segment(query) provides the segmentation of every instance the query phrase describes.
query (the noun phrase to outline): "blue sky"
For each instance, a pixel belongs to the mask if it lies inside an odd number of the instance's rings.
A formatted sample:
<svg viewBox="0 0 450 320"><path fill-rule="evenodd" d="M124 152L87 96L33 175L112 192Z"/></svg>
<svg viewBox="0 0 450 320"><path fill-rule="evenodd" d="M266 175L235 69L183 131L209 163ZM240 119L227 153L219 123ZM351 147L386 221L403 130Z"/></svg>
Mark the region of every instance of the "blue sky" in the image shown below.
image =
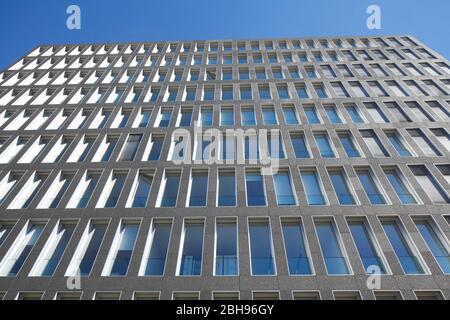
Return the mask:
<svg viewBox="0 0 450 320"><path fill-rule="evenodd" d="M0 70L4 68L39 44L87 43L172 40L289 37L348 35L412 34L446 57L450 58L450 20L448 16L450 12L450 0L177 0L70 0L2 0L0 6ZM371 3L381 6L382 20L382 30L369 30L366 26L366 9ZM67 30L66 25L66 8L73 3L81 7L82 30Z"/></svg>

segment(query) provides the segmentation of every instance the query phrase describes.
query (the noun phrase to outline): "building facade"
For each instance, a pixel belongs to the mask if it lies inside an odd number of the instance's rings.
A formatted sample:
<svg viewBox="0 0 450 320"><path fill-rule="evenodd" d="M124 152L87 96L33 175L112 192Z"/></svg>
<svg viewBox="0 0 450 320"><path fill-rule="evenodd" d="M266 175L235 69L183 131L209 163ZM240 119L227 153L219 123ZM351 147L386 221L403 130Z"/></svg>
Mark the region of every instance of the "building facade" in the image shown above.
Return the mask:
<svg viewBox="0 0 450 320"><path fill-rule="evenodd" d="M201 41L116 44L39 46L0 74L0 299L450 299L450 138L450 64L445 58L411 36Z"/></svg>

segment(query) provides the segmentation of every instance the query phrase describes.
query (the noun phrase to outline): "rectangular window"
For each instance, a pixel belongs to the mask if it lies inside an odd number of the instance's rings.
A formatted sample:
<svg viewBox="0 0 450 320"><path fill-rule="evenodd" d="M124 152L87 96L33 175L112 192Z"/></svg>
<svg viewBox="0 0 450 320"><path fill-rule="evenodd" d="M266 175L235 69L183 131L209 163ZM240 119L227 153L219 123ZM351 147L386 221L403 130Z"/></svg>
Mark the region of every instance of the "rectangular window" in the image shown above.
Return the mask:
<svg viewBox="0 0 450 320"><path fill-rule="evenodd" d="M371 103L364 103L366 109L372 118L375 123L389 123L389 121L385 114L382 111L379 106L375 103Z"/></svg>
<svg viewBox="0 0 450 320"><path fill-rule="evenodd" d="M192 109L190 108L180 108L179 118L178 121L177 126L180 127L188 127L191 125L192 117Z"/></svg>
<svg viewBox="0 0 450 320"><path fill-rule="evenodd" d="M21 174L20 173L12 172L8 172L3 178L0 182L0 204L2 204L5 199L9 196L10 192L16 184L20 179L21 178Z"/></svg>
<svg viewBox="0 0 450 320"><path fill-rule="evenodd" d="M317 114L316 108L312 106L305 106L304 108L304 112L309 124L320 124L321 122Z"/></svg>
<svg viewBox="0 0 450 320"><path fill-rule="evenodd" d="M147 156L144 156L144 160L152 161L155 160L159 160L161 152L163 147L164 139L166 137L152 134L150 139L149 148L146 152Z"/></svg>
<svg viewBox="0 0 450 320"><path fill-rule="evenodd" d="M189 187L189 195L188 199L189 199L187 206L192 207L201 207L206 206L208 190L208 171L202 170L192 170Z"/></svg>
<svg viewBox="0 0 450 320"><path fill-rule="evenodd" d="M328 275L346 275L350 274L349 268L346 260L343 253L343 248L335 226L332 220L324 220L320 219L314 221L315 226L322 254L325 264Z"/></svg>
<svg viewBox="0 0 450 320"><path fill-rule="evenodd" d="M326 91L324 86L321 84L315 84L314 86L313 84L316 93L319 99L324 99L328 98L328 95Z"/></svg>
<svg viewBox="0 0 450 320"><path fill-rule="evenodd" d="M13 221L0 221L0 246L2 245L3 241L7 238L15 224L15 222Z"/></svg>
<svg viewBox="0 0 450 320"><path fill-rule="evenodd" d="M74 276L78 274L81 276L89 276L97 256L109 223L101 220L91 219L86 227L67 270L65 276Z"/></svg>
<svg viewBox="0 0 450 320"><path fill-rule="evenodd" d="M106 135L103 140L101 144L98 148L91 161L94 162L107 162L109 161L117 143L119 139L119 136Z"/></svg>
<svg viewBox="0 0 450 320"><path fill-rule="evenodd" d="M180 171L167 171L164 173L164 177L161 183L160 189L160 193L158 201L158 205L156 207L176 207L179 185L180 181L181 173Z"/></svg>
<svg viewBox="0 0 450 320"><path fill-rule="evenodd" d="M266 200L264 182L264 178L261 174L259 170L246 170L245 176L246 184L247 206L266 206Z"/></svg>
<svg viewBox="0 0 450 320"><path fill-rule="evenodd" d="M129 197L127 201L126 207L131 208L145 208L147 204L148 199L150 192L153 179L153 173L147 171L139 170L135 178Z"/></svg>
<svg viewBox="0 0 450 320"><path fill-rule="evenodd" d="M415 198L411 192L411 188L407 185L404 177L401 172L397 168L393 168L387 167L388 168L383 168L383 170L392 187L396 193L400 200L402 204L416 204L417 202Z"/></svg>
<svg viewBox="0 0 450 320"><path fill-rule="evenodd" d="M300 169L301 180L307 199L308 205L325 205L327 202L323 192L323 188L318 176L317 169Z"/></svg>
<svg viewBox="0 0 450 320"><path fill-rule="evenodd" d="M129 266L140 226L140 222L122 220L117 230L102 273L102 276L127 276Z"/></svg>
<svg viewBox="0 0 450 320"><path fill-rule="evenodd" d="M305 138L303 133L299 132L291 132L290 135L291 142L294 150L295 156L297 159L306 158L310 158L310 153L309 153Z"/></svg>
<svg viewBox="0 0 450 320"><path fill-rule="evenodd" d="M356 204L355 198L349 186L349 180L344 170L342 169L328 169L328 173L338 200L341 205L352 205Z"/></svg>
<svg viewBox="0 0 450 320"><path fill-rule="evenodd" d="M164 274L168 250L172 226L172 221L157 219L153 219L147 240L139 273L140 276L163 276Z"/></svg>
<svg viewBox="0 0 450 320"><path fill-rule="evenodd" d="M442 156L441 152L433 145L429 138L425 136L421 129L407 129L408 133L409 133L413 140L419 147L424 154L431 157Z"/></svg>
<svg viewBox="0 0 450 320"><path fill-rule="evenodd" d="M259 150L259 139L258 135L255 134L252 134L244 136L244 159L247 160L255 160L259 159L260 155Z"/></svg>
<svg viewBox="0 0 450 320"><path fill-rule="evenodd" d="M291 177L289 169L279 169L277 173L273 175L275 190L277 201L277 206L289 206L296 205L297 202L294 193Z"/></svg>
<svg viewBox="0 0 450 320"><path fill-rule="evenodd" d="M369 200L372 205L383 204L387 203L384 194L380 191L379 184L375 179L376 179L371 169L367 168L356 168L355 170L361 184Z"/></svg>
<svg viewBox="0 0 450 320"><path fill-rule="evenodd" d="M28 221L18 236L15 240L11 247L3 258L0 264L0 276L7 277L15 277L19 272L39 238L46 224L36 222Z"/></svg>
<svg viewBox="0 0 450 320"><path fill-rule="evenodd" d="M415 116L419 121L427 121L434 122L434 119L424 110L422 106L421 106L415 101L411 101L413 102L405 102L409 109Z"/></svg>
<svg viewBox="0 0 450 320"><path fill-rule="evenodd" d="M214 275L227 276L238 275L238 254L237 233L238 235L236 219L224 219L217 219L216 223L215 244L215 264Z"/></svg>
<svg viewBox="0 0 450 320"><path fill-rule="evenodd" d="M358 108L354 105L350 105L345 107L346 110L353 123L364 123L364 121L361 117L359 113Z"/></svg>
<svg viewBox="0 0 450 320"><path fill-rule="evenodd" d="M93 193L100 178L101 174L96 172L86 171L81 179L82 180L78 182L77 187L72 197L69 201L67 208L86 208L87 205Z"/></svg>
<svg viewBox="0 0 450 320"><path fill-rule="evenodd" d="M339 134L338 132L338 137L346 153L349 158L357 157L361 157L360 153L356 147L354 141L352 134L349 132L340 132Z"/></svg>
<svg viewBox="0 0 450 320"><path fill-rule="evenodd" d="M202 107L200 111L199 118L199 125L201 125L203 127L208 127L212 126L213 120L213 110L209 108L206 108Z"/></svg>
<svg viewBox="0 0 450 320"><path fill-rule="evenodd" d="M328 134L324 133L313 133L314 137L321 156L323 158L334 158L335 154L332 147L331 146Z"/></svg>
<svg viewBox="0 0 450 320"><path fill-rule="evenodd" d="M297 94L300 100L301 99L308 99L309 97L308 91L307 90L305 84L296 84L295 86Z"/></svg>
<svg viewBox="0 0 450 320"><path fill-rule="evenodd" d="M130 134L127 139L125 143L121 153L118 160L121 161L133 161L139 147L140 142L142 138L142 134Z"/></svg>
<svg viewBox="0 0 450 320"><path fill-rule="evenodd" d="M353 240L357 249L360 258L365 270L367 274L387 274L386 270L385 265L381 257L381 251L374 240L374 236L372 231L369 226L366 220L364 219L350 219L347 221L350 231Z"/></svg>
<svg viewBox="0 0 450 320"><path fill-rule="evenodd" d="M412 165L408 167L410 168L417 181L423 190L427 195L433 203L450 203L450 198L434 177L428 170L424 165Z"/></svg>
<svg viewBox="0 0 450 320"><path fill-rule="evenodd" d="M445 237L438 228L431 218L423 218L417 217L413 219L415 224L421 235L437 262L441 268L444 274L450 274L450 259L449 246L448 242Z"/></svg>
<svg viewBox="0 0 450 320"><path fill-rule="evenodd" d="M172 110L171 109L167 109L161 108L157 118L155 122L156 126L161 128L168 127L170 123Z"/></svg>
<svg viewBox="0 0 450 320"><path fill-rule="evenodd" d="M447 110L443 105L436 101L427 101L427 103L429 106L433 111L436 114L444 121L448 121L450 118L450 111Z"/></svg>
<svg viewBox="0 0 450 320"><path fill-rule="evenodd" d="M66 172L60 171L41 201L36 208L40 209L57 208L59 203L67 190L74 176L74 174L70 172Z"/></svg>
<svg viewBox="0 0 450 320"><path fill-rule="evenodd" d="M39 191L45 181L47 177L47 174L36 172L31 176L21 190L19 190L16 196L13 200L8 207L8 209L27 209Z"/></svg>
<svg viewBox="0 0 450 320"><path fill-rule="evenodd" d="M393 115L394 115L398 122L412 122L410 118L406 113L399 105L397 102L385 102L386 107L390 110Z"/></svg>
<svg viewBox="0 0 450 320"><path fill-rule="evenodd" d="M204 220L194 220L186 219L184 222L180 243L180 250L178 260L177 276L198 276L201 274L203 249L204 225Z"/></svg>
<svg viewBox="0 0 450 320"><path fill-rule="evenodd" d="M308 254L306 240L302 224L300 219L290 219L286 218L281 220L281 221L285 252L287 258L289 271L289 275L308 275L312 274L312 269L310 259Z"/></svg>
<svg viewBox="0 0 450 320"><path fill-rule="evenodd" d="M287 85L277 85L277 88L279 99L290 99L290 94Z"/></svg>
<svg viewBox="0 0 450 320"><path fill-rule="evenodd" d="M222 207L232 206L236 206L236 179L234 170L219 169L218 176L218 193L217 206Z"/></svg>
<svg viewBox="0 0 450 320"><path fill-rule="evenodd" d="M449 153L450 151L450 136L446 130L442 128L436 128L434 129L430 129L430 131L434 134L436 138L445 148Z"/></svg>
<svg viewBox="0 0 450 320"><path fill-rule="evenodd" d="M112 171L105 185L101 195L97 203L96 208L112 208L116 207L118 201L122 191L127 176L127 172Z"/></svg>
<svg viewBox="0 0 450 320"><path fill-rule="evenodd" d="M332 106L326 106L324 107L330 122L333 124L342 124L342 121L336 109L336 107Z"/></svg>
<svg viewBox="0 0 450 320"><path fill-rule="evenodd" d="M69 242L76 226L76 221L67 221L61 220L57 225L50 236L35 263L30 273L30 276L39 277L52 277Z"/></svg>
<svg viewBox="0 0 450 320"><path fill-rule="evenodd" d="M256 125L256 122L254 109L253 107L249 108L248 107L246 108L242 108L241 111L241 117L242 125L245 126L251 126Z"/></svg>
<svg viewBox="0 0 450 320"><path fill-rule="evenodd" d="M381 221L382 226L387 237L396 255L405 274L424 274L425 272L421 264L418 252L411 246L411 240L407 237L406 233L398 220L394 218L395 219L386 219Z"/></svg>
<svg viewBox="0 0 450 320"><path fill-rule="evenodd" d="M268 134L267 135L267 140L268 156L271 158L284 159L285 157L284 149L283 145L283 141L282 137L281 132L277 130L272 130L274 131Z"/></svg>
<svg viewBox="0 0 450 320"><path fill-rule="evenodd" d="M259 87L258 85L260 99L272 99L270 91L270 89L269 85L260 85Z"/></svg>
<svg viewBox="0 0 450 320"><path fill-rule="evenodd" d="M444 164L440 165L436 165L436 166L444 177L448 184L450 184L450 165L448 164Z"/></svg>
<svg viewBox="0 0 450 320"><path fill-rule="evenodd" d="M223 86L221 92L221 100L233 100L233 87L231 86Z"/></svg>
<svg viewBox="0 0 450 320"><path fill-rule="evenodd" d="M295 125L299 124L299 123L295 107L293 106L286 106L284 107L283 108L283 113L286 125Z"/></svg>
<svg viewBox="0 0 450 320"><path fill-rule="evenodd" d="M374 131L370 129L366 130L360 130L360 132L368 148L371 152L374 157L389 157L389 154L385 148L382 144L381 141Z"/></svg>
<svg viewBox="0 0 450 320"><path fill-rule="evenodd" d="M263 117L264 125L275 125L278 123L275 111L273 107L264 107L266 108L262 108L262 113Z"/></svg>
<svg viewBox="0 0 450 320"><path fill-rule="evenodd" d="M269 220L267 219L258 219L254 218L248 220L249 228L249 234L251 265L251 275L255 276L266 275L275 275L276 273L273 249L272 238Z"/></svg>
<svg viewBox="0 0 450 320"><path fill-rule="evenodd" d="M234 111L232 107L223 107L221 108L220 117L220 125L223 126L233 126L234 124Z"/></svg>
<svg viewBox="0 0 450 320"><path fill-rule="evenodd" d="M399 155L399 156L404 157L411 157L412 155L408 148L407 148L403 142L403 139L400 134L396 131L389 131L385 133L388 139Z"/></svg>

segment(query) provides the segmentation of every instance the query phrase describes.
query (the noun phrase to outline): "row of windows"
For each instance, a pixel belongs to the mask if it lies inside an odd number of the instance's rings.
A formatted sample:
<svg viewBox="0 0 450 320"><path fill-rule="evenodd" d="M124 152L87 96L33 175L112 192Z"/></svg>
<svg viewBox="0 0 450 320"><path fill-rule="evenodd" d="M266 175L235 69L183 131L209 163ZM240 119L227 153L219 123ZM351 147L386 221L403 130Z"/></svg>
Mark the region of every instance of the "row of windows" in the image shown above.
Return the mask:
<svg viewBox="0 0 450 320"><path fill-rule="evenodd" d="M332 81L328 83L317 81L310 83L270 83L258 84L254 83L230 85L224 84L219 86L206 84L202 85L187 85L183 88L177 85L170 85L163 88L161 85L153 85L146 89L137 85L129 89L120 86L110 87L46 89L9 89L0 98L0 106L10 105L15 106L48 104L53 105L67 104L69 105L106 103L104 104L135 103L189 101L210 101L219 100L224 101L239 100L248 101L258 99L265 100L278 99L282 100L291 99L312 99L386 97L433 96L444 96L448 95L444 87L432 79L418 80L405 80L403 84L396 80L374 81Z"/></svg>
<svg viewBox="0 0 450 320"><path fill-rule="evenodd" d="M361 291L343 290L332 290L333 300L362 300ZM418 290L413 292L417 300L445 300L443 293L439 290ZM320 291L294 290L291 297L294 300L322 300ZM373 293L376 300L404 300L400 291L392 290L387 291L383 290L374 290ZM266 290L262 291L252 290L251 294L252 300L280 300L280 292L276 291ZM240 291L213 291L211 295L212 300L240 300ZM174 291L172 294L172 300L200 300L200 291ZM118 291L98 291L94 293L93 300L120 300L122 297L122 292ZM83 296L83 291L58 291L54 297L54 300L81 300ZM160 300L160 291L134 291L132 300ZM17 294L15 300L40 300L44 297L44 292L38 291L31 292L23 291ZM0 301L6 294L6 292L0 292Z"/></svg>
<svg viewBox="0 0 450 320"><path fill-rule="evenodd" d="M37 171L28 176L18 171L7 172L0 182L0 204L9 198L7 209L26 209L30 207L45 209L62 207L69 208L87 208L89 203L97 208L116 208L121 200L120 207L133 208L141 208L150 207L150 197L156 208L169 208L178 206L195 207L206 207L208 200L208 190L211 186L208 169L192 169L187 186L187 196L184 204L179 202L182 169L165 169L158 189L152 186L156 172L151 169L140 169L130 176L128 170L115 169L102 175L102 171L86 170L80 178L75 171L66 170L58 171L55 177L49 178L51 172ZM370 166L355 166L351 174L355 176L351 181L346 170L342 167L327 167L323 173L315 167L299 167L300 176L295 173L295 181L288 168L282 167L270 177L273 181L275 197L277 206L297 206L299 202L295 185L302 189L301 197L309 206L327 205L336 200L341 205L361 205L355 190L363 190L365 194L364 202L368 201L372 205L382 205L391 204L388 194ZM406 177L397 166L382 166L383 178L395 193L388 192L398 197L394 200L406 205L423 203L416 190L420 188L431 202L438 204L450 204L450 199L446 190L425 165L408 165L418 187L413 188ZM246 168L244 174L245 204L250 207L268 206L266 185L269 181L263 177L259 168ZM215 196L214 205L220 207L237 207L237 181L235 169L218 168L215 184L217 190ZM436 166L442 175L441 181L450 183L450 165L441 164ZM335 198L329 198L322 182L326 179L326 184L331 183ZM43 188L43 184L50 184L47 189ZM74 190L67 193L71 185ZM126 185L127 179L132 181ZM16 188L20 181L21 187Z"/></svg>
<svg viewBox="0 0 450 320"><path fill-rule="evenodd" d="M185 81L246 80L254 79L258 80L273 79L277 80L290 78L295 80L303 78L307 79L346 77L365 77L414 76L440 76L450 74L450 68L445 62L438 62L434 64L423 62L417 65L410 63L405 63L401 65L394 63L388 63L384 66L379 63L374 63L367 66L360 64L338 64L334 67L329 64L311 65L305 65L300 67L296 65L280 66L268 68L263 67L215 68L191 68L186 71L186 78L184 78L185 68L160 68L155 70L149 69L140 70L133 68L124 71L118 70L92 70L75 70L59 71L55 70L48 72L41 71L12 73L8 72L3 74L1 86L9 86L56 85L60 86L64 84L77 85L82 83L86 85L115 83L122 84L142 84L148 82L162 82L166 81L173 82ZM96 66L87 66L91 69Z"/></svg>
<svg viewBox="0 0 450 320"><path fill-rule="evenodd" d="M155 161L159 160L176 161L177 164L193 162L199 164L208 161L220 164L256 164L263 160L286 159L301 159L318 157L323 158L336 158L340 157L359 158L369 156L384 158L396 156L405 157L441 157L450 151L450 136L444 128L434 128L428 129L438 142L434 142L422 129L406 128L407 138L397 129L387 129L381 130L389 143L388 149L374 129L360 129L356 137L351 130L315 130L306 132L302 130L290 130L285 138L279 129L265 130L229 130L197 133L192 139L188 131L173 134L166 143L166 133L156 133L146 134L137 132L123 135L113 133L104 135L92 134L72 135L68 134L56 136L52 135L32 136L0 137L0 164L16 163L20 164L35 163L53 163L62 162L66 163L122 161ZM274 109L263 110L263 117L268 121L275 121ZM285 141L290 141L287 146Z"/></svg>
<svg viewBox="0 0 450 320"><path fill-rule="evenodd" d="M91 55L100 55L111 54L109 55L125 54L129 55L134 53L143 54L149 52L154 53L163 53L190 52L192 47L194 52L203 52L208 51L212 52L225 51L242 51L277 50L298 49L307 48L311 49L318 48L357 48L380 47L399 47L410 46L415 47L419 45L409 37L403 37L399 38L392 37L385 39L380 38L342 39L337 39L329 40L325 39L295 40L280 40L274 41L270 40L260 41L225 41L217 42L213 41L192 43L169 43L147 44L135 44L99 45L65 46L61 47L55 46L42 46L36 49L27 56L32 57L64 56Z"/></svg>
<svg viewBox="0 0 450 320"><path fill-rule="evenodd" d="M309 246L311 240L318 243L327 275L353 275L352 264L348 255L337 226L333 218L321 217L312 217L316 236L310 235L307 238L301 217L281 217L280 221L285 255L289 275L315 275L315 269ZM252 276L277 276L277 266L269 217L248 217L248 234L241 237L248 237L249 247L250 270ZM378 218L382 229L404 273L408 275L430 274L427 264L400 219L396 217L383 216ZM202 276L204 246L205 218L185 218L183 224L179 241L175 276ZM378 243L379 234L375 234L366 218L362 217L346 217L347 226L359 257L359 261L364 268L366 274L391 274L389 265ZM213 275L218 276L239 276L239 248L237 219L233 217L221 218L216 216L214 236L214 262ZM141 225L141 220L122 219L114 235L101 275L106 277L111 276L127 276ZM173 224L171 219L153 218L138 271L138 276L164 276ZM62 219L56 224L29 273L29 277L49 277L53 276L78 224L78 220ZM97 219L91 219L85 228L78 245L66 270L65 276L90 276L108 227L108 221ZM0 276L5 277L17 276L40 237L46 225L47 221L29 220L14 241L0 263ZM448 239L430 216L412 216L412 220L428 249L444 274L450 274L450 255ZM2 231L7 227L11 228L12 224L3 224ZM3 232L3 239L9 234L7 230Z"/></svg>
<svg viewBox="0 0 450 320"><path fill-rule="evenodd" d="M252 105L242 105L238 108L231 105L224 105L216 108L219 112L218 126L235 126L239 120L242 126L257 126L257 119L262 118L262 124L266 126L274 126L279 124L282 118L285 125L298 125L305 123L312 125L327 123L338 125L348 122L356 124L372 123L423 122L449 121L450 113L446 107L437 101L426 101L425 105L420 104L416 101L407 101L403 103L388 101L382 104L371 102L362 102L363 110L353 103L344 103L343 108L338 108L335 103L324 104L317 108L315 104L303 104L301 108L291 104L282 104L281 108L268 104L256 108ZM22 110L5 109L0 114L0 127L3 132L22 130L29 131L38 130L65 130L115 128L147 128L151 121L154 128L166 128L172 125L176 127L191 127L196 121L198 126L205 128L212 127L214 123L214 106L203 106L196 108L192 106L181 106L175 115L173 115L175 108L170 106L162 106L151 120L154 107L124 107L116 109L105 107L95 111L91 108L83 108L77 111L73 108L66 108L57 110L50 108L40 109L40 110L29 108ZM1 137L0 142L4 144L8 137ZM235 109L240 109L240 119L237 116ZM194 122L194 110L197 114ZM280 108L282 116L278 115ZM175 123L171 123L173 118ZM261 114L257 113L260 109Z"/></svg>

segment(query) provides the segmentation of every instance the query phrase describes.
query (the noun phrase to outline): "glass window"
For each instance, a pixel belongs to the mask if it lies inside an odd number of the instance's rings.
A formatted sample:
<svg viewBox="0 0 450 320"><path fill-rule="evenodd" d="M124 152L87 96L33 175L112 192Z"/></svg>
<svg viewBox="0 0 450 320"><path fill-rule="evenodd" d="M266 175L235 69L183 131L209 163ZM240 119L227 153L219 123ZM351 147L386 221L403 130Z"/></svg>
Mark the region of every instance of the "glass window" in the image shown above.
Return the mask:
<svg viewBox="0 0 450 320"><path fill-rule="evenodd" d="M244 136L244 158L247 160L252 160L259 159L260 154L259 153L259 140L258 135L254 134L256 135L250 135Z"/></svg>
<svg viewBox="0 0 450 320"><path fill-rule="evenodd" d="M414 197L411 193L409 187L405 184L404 179L400 172L395 168L384 168L383 170L392 187L403 204L416 204L417 202Z"/></svg>
<svg viewBox="0 0 450 320"><path fill-rule="evenodd" d="M435 147L429 139L429 138L425 136L421 129L407 129L408 132L414 141L419 147L425 155L426 156L434 157L437 156L442 156L441 152Z"/></svg>
<svg viewBox="0 0 450 320"><path fill-rule="evenodd" d="M321 122L317 114L316 109L315 107L304 107L304 111L309 124L317 124L321 123Z"/></svg>
<svg viewBox="0 0 450 320"><path fill-rule="evenodd" d="M263 108L262 111L264 125L276 125L277 123L277 119L274 108Z"/></svg>
<svg viewBox="0 0 450 320"><path fill-rule="evenodd" d="M302 183L307 199L308 205L326 205L326 200L324 194L323 194L321 185L316 169L311 170L309 169L307 170L300 170L301 179Z"/></svg>
<svg viewBox="0 0 450 320"><path fill-rule="evenodd" d="M334 152L332 148L327 134L325 133L315 133L314 136L316 143L320 153L321 158L334 158L335 156Z"/></svg>
<svg viewBox="0 0 450 320"><path fill-rule="evenodd" d="M243 108L241 111L242 125L245 126L252 125L256 125L255 115L254 110L254 108Z"/></svg>
<svg viewBox="0 0 450 320"><path fill-rule="evenodd" d="M374 103L365 103L365 105L366 109L372 118L376 123L389 123L389 120L381 110L379 106Z"/></svg>
<svg viewBox="0 0 450 320"><path fill-rule="evenodd" d="M180 250L179 265L177 275L183 276L197 276L201 274L201 269L203 248L204 221L195 221L185 220L184 225L183 232L180 246Z"/></svg>
<svg viewBox="0 0 450 320"><path fill-rule="evenodd" d="M350 132L346 133L342 133L338 133L338 136L343 147L348 157L352 158L353 157L360 157L360 154L353 141L354 141L352 136Z"/></svg>
<svg viewBox="0 0 450 320"><path fill-rule="evenodd" d="M335 107L333 106L326 106L325 109L326 112L330 122L334 124L341 124L342 122L341 118L340 118L338 113Z"/></svg>
<svg viewBox="0 0 450 320"><path fill-rule="evenodd" d="M141 270L138 275L153 276L163 276L165 268L166 260L170 238L172 224L171 222L154 220L153 221L149 234L143 260L141 266Z"/></svg>
<svg viewBox="0 0 450 320"><path fill-rule="evenodd" d="M348 179L344 171L340 169L336 170L328 170L329 175L337 197L340 204L343 205L352 205L356 203L354 196L350 190L348 183Z"/></svg>
<svg viewBox="0 0 450 320"><path fill-rule="evenodd" d="M151 161L154 160L159 160L164 141L164 137L162 136L156 136L152 134L151 138L151 142L150 151L147 160Z"/></svg>
<svg viewBox="0 0 450 320"><path fill-rule="evenodd" d="M292 132L290 135L292 145L294 150L295 156L297 158L310 158L310 156L306 143L305 138L303 134L299 132Z"/></svg>
<svg viewBox="0 0 450 320"><path fill-rule="evenodd" d="M356 172L360 182L369 200L372 205L381 204L387 204L384 196L380 191L374 177L373 172L369 169L357 168Z"/></svg>
<svg viewBox="0 0 450 320"><path fill-rule="evenodd" d="M158 127L168 127L170 123L171 114L171 110L167 109L161 109L160 114Z"/></svg>
<svg viewBox="0 0 450 320"><path fill-rule="evenodd" d="M220 122L222 126L230 126L234 125L234 112L232 108L221 108L220 118Z"/></svg>
<svg viewBox="0 0 450 320"><path fill-rule="evenodd" d="M366 273L373 273L372 269L376 266L378 270L377 274L386 274L386 270L383 262L379 253L380 249L376 246L373 240L373 234L370 228L364 220L352 220L348 222L351 235L355 244L364 267Z"/></svg>
<svg viewBox="0 0 450 320"><path fill-rule="evenodd" d="M218 206L236 206L236 179L234 171L228 171L224 169L219 169L218 194Z"/></svg>
<svg viewBox="0 0 450 320"><path fill-rule="evenodd" d="M138 208L142 208L146 207L147 202L151 187L153 179L153 174L147 173L149 172L139 171L136 177L128 202L127 207Z"/></svg>
<svg viewBox="0 0 450 320"><path fill-rule="evenodd" d="M315 222L316 230L320 245L322 254L328 274L335 275L345 275L350 273L346 260L342 252L341 244L338 238L333 222L325 220L319 220Z"/></svg>
<svg viewBox="0 0 450 320"><path fill-rule="evenodd" d="M163 190L159 203L159 207L175 207L176 205L179 186L180 178L180 172L166 172L163 180L161 184L160 190Z"/></svg>
<svg viewBox="0 0 450 320"><path fill-rule="evenodd" d="M208 183L208 171L193 171L191 175L190 190L190 194L188 206L191 207L206 206L207 197Z"/></svg>
<svg viewBox="0 0 450 320"><path fill-rule="evenodd" d="M411 122L411 120L407 114L405 112L398 104L397 102L385 102L385 104L389 110L393 113L396 119L400 122Z"/></svg>
<svg viewBox="0 0 450 320"><path fill-rule="evenodd" d="M116 207L118 201L122 191L128 173L117 172L113 171L110 176L105 186L103 191L97 204L97 208L112 208Z"/></svg>
<svg viewBox="0 0 450 320"><path fill-rule="evenodd" d="M450 203L450 198L434 177L428 170L424 165L414 165L409 167L410 168L416 179L419 184L433 203Z"/></svg>
<svg viewBox="0 0 450 320"><path fill-rule="evenodd" d="M308 99L309 97L309 95L305 85L295 85L296 90L297 94L300 99Z"/></svg>
<svg viewBox="0 0 450 320"><path fill-rule="evenodd" d="M237 141L236 136L232 135L223 134L220 138L220 151L219 158L222 160L235 160L237 151L236 148ZM229 161L225 161L226 163Z"/></svg>
<svg viewBox="0 0 450 320"><path fill-rule="evenodd" d="M325 89L323 85L319 84L315 84L314 87L316 93L318 97L318 98L323 99L328 98L328 96Z"/></svg>
<svg viewBox="0 0 450 320"><path fill-rule="evenodd" d="M240 89L240 96L241 100L252 100L253 98L251 88L250 86L241 86Z"/></svg>
<svg viewBox="0 0 450 320"><path fill-rule="evenodd" d="M384 231L402 267L405 274L424 274L425 272L418 259L417 253L413 251L413 250L406 238L399 225L395 220L388 220L384 221L381 221Z"/></svg>
<svg viewBox="0 0 450 320"><path fill-rule="evenodd" d="M345 107L347 112L353 123L364 123L364 122L360 115L357 107L353 105L351 105Z"/></svg>
<svg viewBox="0 0 450 320"><path fill-rule="evenodd" d="M299 123L294 105L290 107L283 107L283 112L285 120L285 123L288 125L294 125L299 124Z"/></svg>
<svg viewBox="0 0 450 320"><path fill-rule="evenodd" d="M430 130L435 136L438 141L450 152L450 136L446 130L442 128L437 128L435 129L430 129Z"/></svg>
<svg viewBox="0 0 450 320"><path fill-rule="evenodd" d="M402 140L403 140L399 133L396 131L389 131L391 132L386 132L386 135L388 139L397 152L401 157L411 157L412 155L410 152L403 143Z"/></svg>
<svg viewBox="0 0 450 320"><path fill-rule="evenodd" d="M416 226L429 248L442 270L446 274L450 274L450 254L448 250L448 244L444 237L436 226L434 222L429 219L419 219L414 220Z"/></svg>
<svg viewBox="0 0 450 320"><path fill-rule="evenodd" d="M192 117L192 109L182 108L180 110L180 118L178 126L181 127L187 127L191 125Z"/></svg>
<svg viewBox="0 0 450 320"><path fill-rule="evenodd" d="M199 121L201 126L204 127L208 127L212 126L213 120L213 110L208 108L201 108L200 115L200 119Z"/></svg>
<svg viewBox="0 0 450 320"><path fill-rule="evenodd" d="M263 177L260 172L248 171L245 176L246 180L247 204L249 206L265 206L266 204L265 191Z"/></svg>
<svg viewBox="0 0 450 320"><path fill-rule="evenodd" d="M306 247L306 242L302 225L300 221L291 220L282 220L282 228L285 251L288 263L289 273L291 275L305 275L312 274L310 259L309 258Z"/></svg>
<svg viewBox="0 0 450 320"><path fill-rule="evenodd" d="M416 117L419 121L427 121L434 122L434 119L424 110L422 106L420 106L417 102L413 101L411 102L407 102L405 103L411 111Z"/></svg>
<svg viewBox="0 0 450 320"><path fill-rule="evenodd" d="M255 220L249 220L249 236L250 244L251 266L251 273L253 276L264 275L275 275L275 264L273 252L271 231L268 219Z"/></svg>
<svg viewBox="0 0 450 320"><path fill-rule="evenodd" d="M119 161L133 161L139 147L140 142L142 138L142 134L130 134L122 150L121 154L119 158Z"/></svg>
<svg viewBox="0 0 450 320"><path fill-rule="evenodd" d="M281 134L281 132L277 131L267 135L267 140L268 156L271 158L284 159L285 157L284 149L283 144L283 140Z"/></svg>
<svg viewBox="0 0 450 320"><path fill-rule="evenodd" d="M258 85L259 91L260 99L269 99L273 98L271 96L270 89L268 85L260 85L259 87Z"/></svg>
<svg viewBox="0 0 450 320"><path fill-rule="evenodd" d="M370 130L360 130L360 132L369 150L370 150L374 157L389 157L389 154L382 144L380 140L373 130L368 129Z"/></svg>
<svg viewBox="0 0 450 320"><path fill-rule="evenodd" d="M100 178L100 175L101 174L87 171L84 175L82 179L79 183L72 197L67 206L67 208L85 208L87 205L91 197Z"/></svg>
<svg viewBox="0 0 450 320"><path fill-rule="evenodd" d="M50 187L37 207L38 209L43 208L57 208L61 200L68 188L73 178L74 174L70 173L60 172Z"/></svg>
<svg viewBox="0 0 450 320"><path fill-rule="evenodd" d="M281 170L279 169L278 173L274 174L273 177L275 187L275 191L277 199L277 206L292 205L296 205L296 199L294 193L290 174L288 170Z"/></svg>
<svg viewBox="0 0 450 320"><path fill-rule="evenodd" d="M219 220L216 222L215 253L215 275L228 276L237 275L238 273L237 239L237 227L235 219L228 219L226 220Z"/></svg>
<svg viewBox="0 0 450 320"><path fill-rule="evenodd" d="M222 89L222 95L221 99L224 100L233 100L233 87L231 86L223 86Z"/></svg>

